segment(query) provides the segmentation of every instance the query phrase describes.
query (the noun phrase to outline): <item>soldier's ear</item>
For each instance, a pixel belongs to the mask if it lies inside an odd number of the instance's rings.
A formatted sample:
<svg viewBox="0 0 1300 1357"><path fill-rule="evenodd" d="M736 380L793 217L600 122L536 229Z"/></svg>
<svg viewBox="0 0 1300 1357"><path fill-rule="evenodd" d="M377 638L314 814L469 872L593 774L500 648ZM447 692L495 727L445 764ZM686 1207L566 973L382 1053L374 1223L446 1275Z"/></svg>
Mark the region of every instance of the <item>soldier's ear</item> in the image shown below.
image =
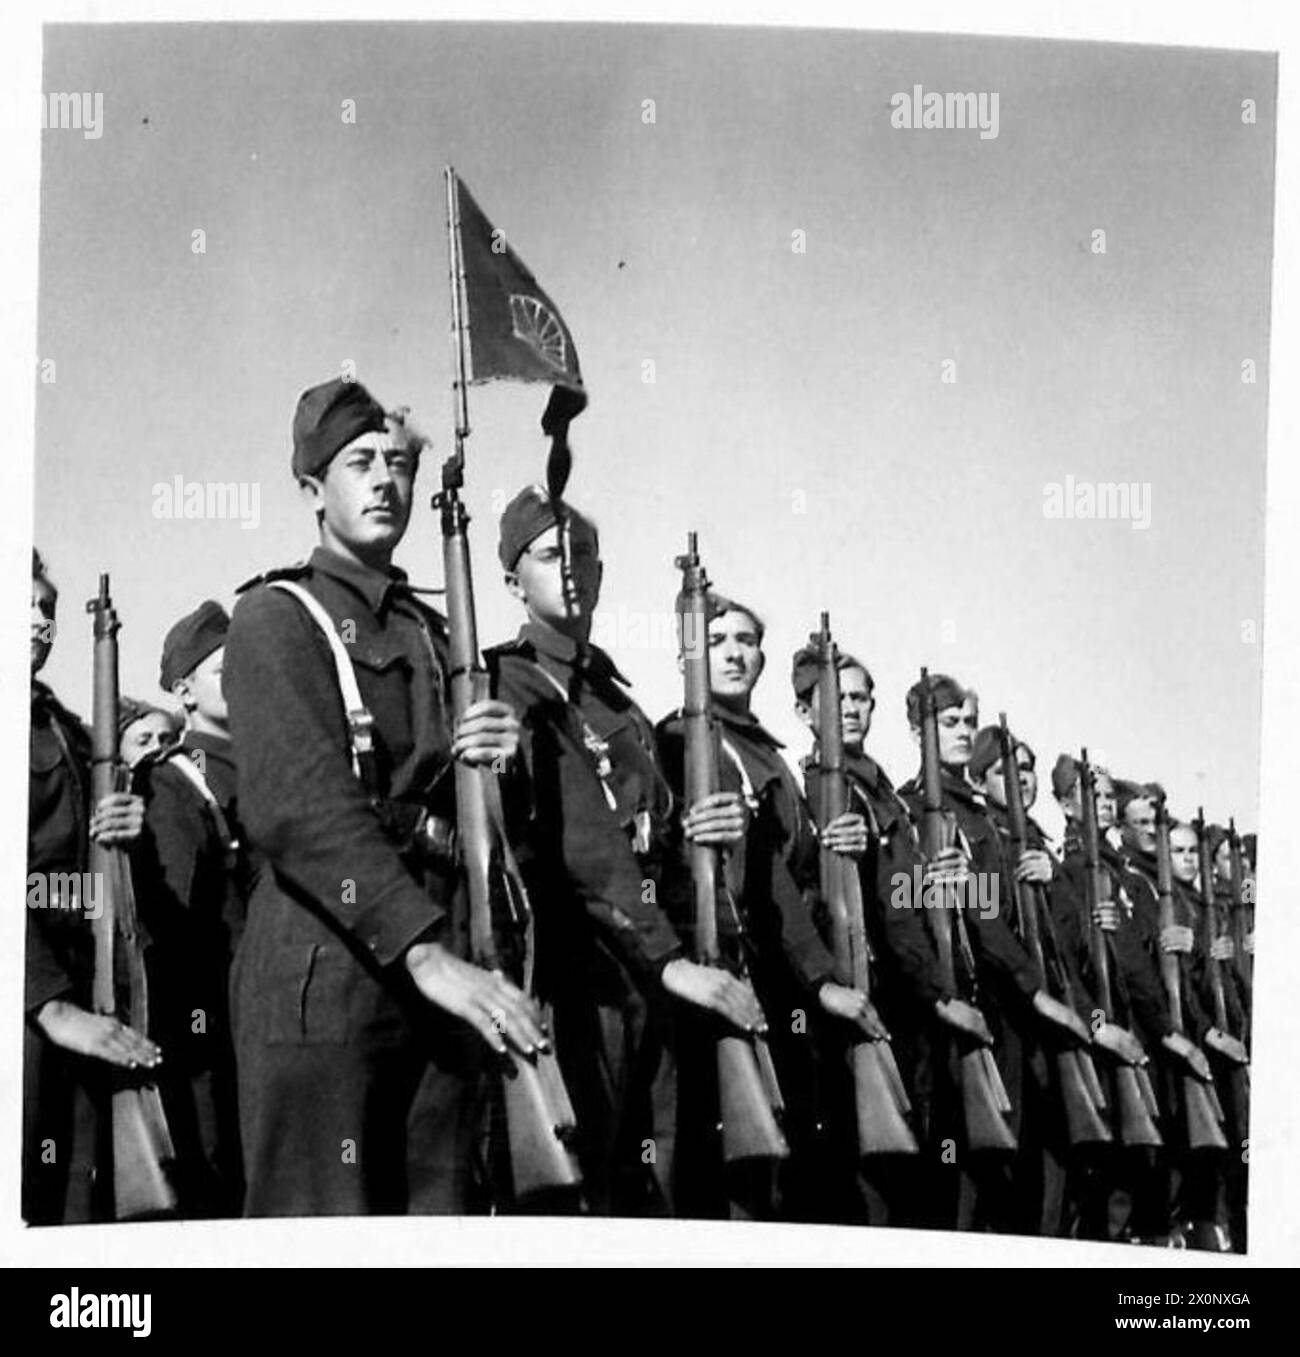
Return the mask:
<svg viewBox="0 0 1300 1357"><path fill-rule="evenodd" d="M299 494L304 501L312 506L319 521L323 516L324 486L322 478L312 475L300 475L298 479Z"/></svg>
<svg viewBox="0 0 1300 1357"><path fill-rule="evenodd" d="M794 709L801 722L810 729L813 729L814 724L811 705L808 701L800 699L796 699Z"/></svg>
<svg viewBox="0 0 1300 1357"><path fill-rule="evenodd" d="M761 676L765 669L767 658L766 653L760 649L759 654L759 661L756 679Z"/></svg>
<svg viewBox="0 0 1300 1357"><path fill-rule="evenodd" d="M510 570L504 573L503 579L507 590L513 597L522 602L526 602L526 596L516 571Z"/></svg>
<svg viewBox="0 0 1300 1357"><path fill-rule="evenodd" d="M171 694L179 700L187 714L194 710L197 704L193 697L188 677L177 679L172 685Z"/></svg>

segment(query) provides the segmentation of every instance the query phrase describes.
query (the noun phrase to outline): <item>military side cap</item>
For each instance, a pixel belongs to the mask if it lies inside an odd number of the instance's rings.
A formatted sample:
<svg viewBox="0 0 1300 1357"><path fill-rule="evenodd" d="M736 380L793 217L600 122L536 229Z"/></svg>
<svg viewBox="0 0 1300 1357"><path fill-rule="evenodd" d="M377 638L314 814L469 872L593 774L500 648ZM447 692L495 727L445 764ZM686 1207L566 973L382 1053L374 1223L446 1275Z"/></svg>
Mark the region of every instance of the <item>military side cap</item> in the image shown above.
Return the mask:
<svg viewBox="0 0 1300 1357"><path fill-rule="evenodd" d="M1219 848L1228 837L1228 831L1226 827L1217 823L1206 823L1205 828L1205 839L1208 844L1211 857L1217 855Z"/></svg>
<svg viewBox="0 0 1300 1357"><path fill-rule="evenodd" d="M363 433L386 430L385 410L361 383L336 378L301 393L294 416L292 469L294 476L317 475L341 448Z"/></svg>
<svg viewBox="0 0 1300 1357"><path fill-rule="evenodd" d="M176 734L180 734L181 722L175 713L150 702L124 696L119 699L118 732L119 739L131 725L145 717L156 714L164 717Z"/></svg>
<svg viewBox="0 0 1300 1357"><path fill-rule="evenodd" d="M816 685L818 676L818 653L815 646L808 644L796 651L792 657L791 682L796 700L803 701L807 699ZM874 680L867 666L850 653L837 651L837 670L842 671L849 668L860 668L866 677L868 687L874 691Z"/></svg>
<svg viewBox="0 0 1300 1357"><path fill-rule="evenodd" d="M990 767L1001 760L1002 753L1000 737L1000 727L991 725L980 728L973 740L971 755L967 766L969 774L972 778L982 778Z"/></svg>
<svg viewBox="0 0 1300 1357"><path fill-rule="evenodd" d="M164 642L160 670L160 687L169 693L174 683L192 672L196 666L224 644L230 620L224 608L213 600L205 600L199 607L176 623L168 632Z"/></svg>
<svg viewBox="0 0 1300 1357"><path fill-rule="evenodd" d="M1164 799L1164 790L1159 784L1152 782L1143 783L1125 779L1115 779L1114 786L1116 797L1117 813L1122 817L1128 806L1135 801L1147 800L1155 803Z"/></svg>
<svg viewBox="0 0 1300 1357"><path fill-rule="evenodd" d="M501 517L499 531L499 558L505 570L512 570L529 544L558 523L557 505L569 514L572 534L585 531L598 543L598 535L594 523L563 500L555 501L540 483L524 487L510 502Z"/></svg>
<svg viewBox="0 0 1300 1357"><path fill-rule="evenodd" d="M1058 799L1063 799L1071 793L1079 780L1079 767L1078 760L1069 754L1061 753L1053 767L1051 777L1053 792Z"/></svg>

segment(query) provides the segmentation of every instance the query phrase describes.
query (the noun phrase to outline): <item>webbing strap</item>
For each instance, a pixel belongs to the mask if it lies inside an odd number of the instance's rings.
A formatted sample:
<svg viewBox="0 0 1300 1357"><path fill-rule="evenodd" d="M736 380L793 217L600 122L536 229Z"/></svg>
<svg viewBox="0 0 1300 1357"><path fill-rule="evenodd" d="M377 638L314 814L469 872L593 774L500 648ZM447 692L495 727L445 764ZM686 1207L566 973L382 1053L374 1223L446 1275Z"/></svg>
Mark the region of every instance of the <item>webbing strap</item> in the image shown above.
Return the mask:
<svg viewBox="0 0 1300 1357"><path fill-rule="evenodd" d="M227 851L238 850L239 843L231 831L229 822L203 774L184 749L175 748L166 757L166 763L182 775L192 786L211 811L220 837Z"/></svg>
<svg viewBox="0 0 1300 1357"><path fill-rule="evenodd" d="M296 599L315 623L329 645L346 714L351 758L354 773L372 795L378 794L374 764L373 718L362 698L350 656L328 613L318 600L299 584L285 580L273 580L268 587L283 591Z"/></svg>

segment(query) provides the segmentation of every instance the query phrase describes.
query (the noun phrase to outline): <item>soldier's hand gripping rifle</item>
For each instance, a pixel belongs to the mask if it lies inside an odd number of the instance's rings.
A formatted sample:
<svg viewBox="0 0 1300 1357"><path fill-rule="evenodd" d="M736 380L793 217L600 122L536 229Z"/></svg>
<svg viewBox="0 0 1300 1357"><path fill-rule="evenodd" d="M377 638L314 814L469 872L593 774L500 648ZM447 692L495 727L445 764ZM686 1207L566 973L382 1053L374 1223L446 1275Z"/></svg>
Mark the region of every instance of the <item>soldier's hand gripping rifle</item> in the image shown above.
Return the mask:
<svg viewBox="0 0 1300 1357"><path fill-rule="evenodd" d="M525 992L533 996L533 915L519 868L505 832L499 784L494 770L457 761L454 767L459 852L466 885L471 956L474 963L492 972L503 969L495 931L494 904L500 902L522 950L522 975L513 977ZM515 1198L520 1204L557 1194L577 1195L582 1183L572 1146L577 1122L553 1048L527 1059L516 1054L501 1080ZM459 450L443 466L441 491L432 501L441 518L454 720L459 721L469 706L487 696L488 678L479 653L467 531L469 517L459 493L463 480L463 460Z"/></svg>
<svg viewBox="0 0 1300 1357"><path fill-rule="evenodd" d="M167 1215L175 1210L178 1198L171 1181L175 1155L158 1087L150 1077L112 1071L111 1114L112 1189L114 1217L121 1220ZM128 854L124 849L90 841L89 869L102 884L102 907L92 922L94 961L92 1000L94 1012L116 1018L145 1036L149 1026L147 980ZM126 788L128 774L118 761L118 618L110 597L108 574L100 574L98 595L86 604L93 617L93 677L91 797L94 806L106 796Z"/></svg>
<svg viewBox="0 0 1300 1357"><path fill-rule="evenodd" d="M911 1109L888 1039L870 1039L858 1028L848 1056L854 1079L859 1155L918 1153L918 1146L907 1119ZM845 770L837 645L831 636L828 613L822 612L820 630L809 638L817 653L818 738L816 815L821 833L849 808L849 787ZM857 861L822 846L819 853L820 887L831 917L837 982L871 996L871 956L867 937L861 880Z"/></svg>
<svg viewBox="0 0 1300 1357"><path fill-rule="evenodd" d="M1212 945L1224 932L1214 886L1214 867L1202 807L1198 811L1194 825L1198 842L1199 881L1203 913L1203 938L1215 1027L1226 1036L1234 1037L1244 1045L1244 1031L1234 1031L1228 1010L1223 963L1212 955ZM1219 1063L1227 1084L1234 1139L1240 1146L1249 1135L1250 1078L1248 1065L1226 1060Z"/></svg>
<svg viewBox="0 0 1300 1357"><path fill-rule="evenodd" d="M1101 924L1101 907L1112 899L1111 880L1100 861L1100 842L1096 812L1095 776L1085 750L1081 751L1079 769L1082 832L1085 858L1085 904L1097 998L1106 1024L1114 1025L1110 945ZM1154 1122L1159 1113L1147 1069L1117 1057L1112 1069L1115 1111L1119 1122L1117 1129L1121 1143L1127 1146L1159 1146L1164 1143Z"/></svg>
<svg viewBox="0 0 1300 1357"><path fill-rule="evenodd" d="M960 1077L968 1149L1015 1151L1018 1143L1005 1119L1013 1109L989 1045L960 1035L952 1039L958 1042ZM927 669L921 669L920 711L923 799L920 829L921 853L928 864L957 843L956 817L943 809L941 771L936 707ZM968 981L963 997L973 1005L978 1000L976 964L967 933L960 890L952 883L942 883L944 897L940 908L926 911L933 921L937 959L943 982L953 994L961 993L956 977L954 946L961 952Z"/></svg>
<svg viewBox="0 0 1300 1357"><path fill-rule="evenodd" d="M1181 1076L1181 1105L1187 1142L1191 1149L1208 1148L1227 1149L1227 1141L1223 1131L1224 1116L1211 1080L1203 1081L1189 1072ZM1174 900L1169 818L1165 798L1157 798L1155 815L1157 887L1161 933L1176 926L1178 922ZM1179 954L1160 949L1160 967L1174 1033L1185 1036L1185 1015L1183 997L1183 977Z"/></svg>
<svg viewBox="0 0 1300 1357"><path fill-rule="evenodd" d="M1066 1116L1067 1133L1070 1145L1108 1143L1114 1139L1105 1119L1106 1101L1089 1050L1066 1044L1063 1036L1052 1035L1058 1089ZM1017 880L1023 943L1034 965L1038 988L1064 1002L1073 1011L1078 1013L1077 996L1065 965L1041 883ZM1014 743L1004 713L1000 714L999 742L1008 821L1011 833L1012 861L1017 862L1029 845L1027 817L1022 796ZM1042 933L1046 931L1054 961L1055 985L1049 985L1049 972Z"/></svg>
<svg viewBox="0 0 1300 1357"><path fill-rule="evenodd" d="M790 1154L781 1126L784 1104L768 1045L762 1035L745 1033L719 1019L722 1026L715 1040L723 1157L728 1164L745 1160L782 1160ZM676 604L684 680L685 800L688 807L719 790L719 736L712 716L708 644L707 578L698 554L696 533L690 532L686 553L675 560L683 578ZM694 960L701 965L722 966L717 919L720 904L731 908L740 927L739 913L726 883L718 848L690 842L688 850L693 892ZM741 977L747 975L741 956Z"/></svg>

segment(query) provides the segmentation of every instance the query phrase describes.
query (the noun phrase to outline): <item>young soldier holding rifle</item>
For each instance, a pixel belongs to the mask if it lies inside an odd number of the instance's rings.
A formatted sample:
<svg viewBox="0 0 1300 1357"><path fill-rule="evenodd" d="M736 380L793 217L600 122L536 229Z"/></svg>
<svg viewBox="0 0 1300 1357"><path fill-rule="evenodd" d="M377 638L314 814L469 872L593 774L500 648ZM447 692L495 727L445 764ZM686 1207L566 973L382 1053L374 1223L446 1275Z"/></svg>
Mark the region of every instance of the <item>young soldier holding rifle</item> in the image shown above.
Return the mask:
<svg viewBox="0 0 1300 1357"><path fill-rule="evenodd" d="M1144 888L1107 836L1116 819L1116 799L1110 774L1086 762L1062 756L1053 769L1053 788L1067 821L1066 854L1052 887L1052 905L1060 936L1076 957L1093 1006L1092 1040L1110 1056L1106 1079L1114 1143L1078 1164L1070 1192L1080 1231L1088 1237L1167 1243L1170 1227L1167 1176L1163 1167L1165 1119L1151 1079L1150 1053L1159 1048L1197 1075L1205 1058L1174 1025L1155 961L1144 945L1144 921L1151 916L1134 904Z"/></svg>
<svg viewBox="0 0 1300 1357"><path fill-rule="evenodd" d="M675 1111L664 1053L673 1002L722 1017L743 1031L756 1031L764 1022L751 987L727 971L691 961L667 913L668 902L688 889L669 819L677 810L658 758L651 726L610 657L589 639L604 577L595 525L579 511L537 485L520 490L501 517L499 552L507 587L528 613L515 641L485 653L500 695L521 712L523 757L531 793L521 848L538 918L537 991L554 1010L557 1051L574 1104L587 1199L592 1211L622 1215L662 1214L673 1193ZM708 848L742 839L746 812L740 795L721 791L680 812L686 840Z"/></svg>
<svg viewBox="0 0 1300 1357"><path fill-rule="evenodd" d="M920 826L923 854L933 862L955 861L950 907L927 911L942 967L979 1006L989 1024L990 1042L959 1042L953 1052L962 1103L960 1227L1014 1229L1016 1213L1011 1168L1023 1104L1018 1090L1023 1072L1023 1032L1035 1033L1038 1019L1079 1037L1079 1017L1044 989L1031 957L1007 923L1012 884L1005 880L999 834L988 817L985 801L966 775L978 722L978 698L950 677L924 673L907 695L909 721L922 746L922 772L900 791ZM980 885L981 909L970 908L963 900L972 879ZM1017 876L1042 868L1031 853L1017 864Z"/></svg>
<svg viewBox="0 0 1300 1357"><path fill-rule="evenodd" d="M317 518L320 542L308 563L263 575L245 587L233 613L225 653L224 682L235 748L240 815L252 847L265 859L250 898L246 930L235 961L232 990L248 1215L464 1212L470 1204L472 1151L479 1135L489 1057L532 1059L550 1046L532 1001L511 980L466 961L467 939L451 926L460 879L452 849L453 759L467 766L509 766L518 748L518 720L508 705L491 698L472 703L453 730L449 717L449 665L444 620L421 602L391 558L409 523L422 443L359 384L335 379L304 392L294 417L292 470Z"/></svg>
<svg viewBox="0 0 1300 1357"><path fill-rule="evenodd" d="M742 792L750 811L744 839L729 847L736 882L735 911L723 909L718 917L723 951L746 950L760 1002L772 1025L770 1040L786 1110L785 1127L793 1155L783 1174L782 1215L795 1219L852 1221L862 1217L856 1195L851 1101L843 1060L833 1056L844 1044L832 1019L878 1037L885 1032L865 993L838 973L837 962L819 934L814 918L819 893L817 833L778 743L752 712L752 694L765 666L764 625L751 608L710 591L706 596L710 711L718 734L720 779L724 789ZM866 849L866 827L860 814L848 810L828 823L821 837L821 848L856 860ZM685 721L680 710L659 724L660 747L673 787L683 788L685 772Z"/></svg>
<svg viewBox="0 0 1300 1357"><path fill-rule="evenodd" d="M145 811L140 797L111 790L97 799L92 794L90 733L38 677L53 646L58 593L39 554L33 550L31 609L31 714L28 827L29 896L26 922L22 1213L31 1224L79 1223L115 1217L112 1175L97 1172L104 1164L99 1150L111 1112L110 1077L114 1071L149 1070L161 1062L161 1051L147 1035L122 1022L114 1012L99 1011L92 997L95 945L88 901L59 894L73 880L79 889L88 879L92 843L103 849L127 847L139 836ZM39 903L31 900L32 875L47 887Z"/></svg>
<svg viewBox="0 0 1300 1357"><path fill-rule="evenodd" d="M147 951L151 996L151 1032L171 1058L160 1084L176 1151L181 1213L201 1216L238 1214L242 1194L233 1048L230 1033L228 993L230 965L247 909L249 867L234 808L236 775L221 668L229 619L221 605L209 599L180 620L167 632L160 661L160 687L182 700L187 726L182 741L142 760L135 773L146 803L144 831L131 856L142 921L151 941Z"/></svg>
<svg viewBox="0 0 1300 1357"><path fill-rule="evenodd" d="M1043 1031L1026 1033L1021 1084L1025 1108L1014 1171L1019 1228L1026 1233L1065 1234L1067 1165L1075 1148L1110 1143L1103 1095L1089 1051L1083 985L1072 956L1062 947L1053 923L1047 891L1056 869L1042 830L1029 814L1038 793L1033 750L1010 734L1003 715L1000 727L985 727L977 734L967 771L986 796L990 817L1003 839L1005 876L1016 884L1011 917L1013 929L1031 957L1040 986L1054 993L1080 1020L1073 1033Z"/></svg>

